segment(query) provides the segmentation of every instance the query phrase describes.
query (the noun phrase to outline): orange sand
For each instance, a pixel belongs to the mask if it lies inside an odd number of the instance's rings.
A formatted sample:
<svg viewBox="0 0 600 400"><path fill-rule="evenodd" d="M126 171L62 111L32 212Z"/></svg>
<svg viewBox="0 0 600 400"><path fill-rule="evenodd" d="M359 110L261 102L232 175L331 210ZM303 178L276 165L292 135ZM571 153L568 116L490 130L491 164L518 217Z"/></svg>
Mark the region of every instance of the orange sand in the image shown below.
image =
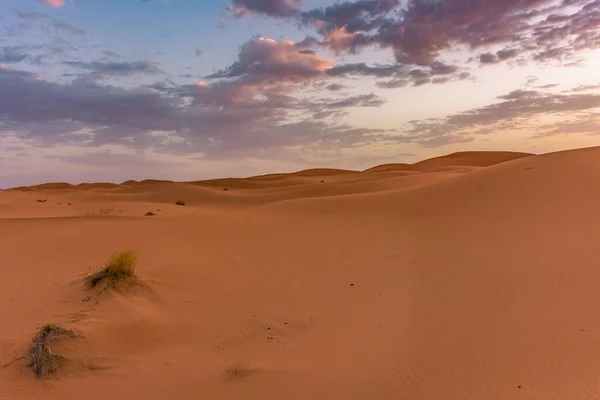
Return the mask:
<svg viewBox="0 0 600 400"><path fill-rule="evenodd" d="M51 184L0 192L0 247L3 269L0 284L0 365L23 355L36 327L51 321L79 331L86 339L67 342L59 350L72 360L54 379L37 380L22 359L0 370L0 399L276 399L547 400L600 399L600 211L600 147L533 156L514 153L460 153L411 165L388 165L365 171L316 170L251 178L182 183L160 181L78 185ZM81 277L118 249L132 249L139 255L138 275L152 288L98 297L83 288ZM180 199L188 203L184 208L173 204ZM153 210L158 216L143 216Z"/></svg>

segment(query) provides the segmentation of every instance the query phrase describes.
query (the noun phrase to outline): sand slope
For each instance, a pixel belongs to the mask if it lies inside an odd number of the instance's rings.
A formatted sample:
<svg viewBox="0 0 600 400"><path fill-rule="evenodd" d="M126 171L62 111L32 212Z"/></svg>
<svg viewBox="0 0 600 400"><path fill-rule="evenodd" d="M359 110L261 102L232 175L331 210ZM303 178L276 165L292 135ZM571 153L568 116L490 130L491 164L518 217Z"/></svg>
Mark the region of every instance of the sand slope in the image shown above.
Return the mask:
<svg viewBox="0 0 600 400"><path fill-rule="evenodd" d="M600 399L600 320L596 306L599 302L600 258L596 250L600 232L600 147L509 160L498 164L477 153L478 162L432 163L431 171L390 171L308 176L283 175L264 186L233 187L232 181L208 184L163 182L92 188L70 187L0 191L0 249L3 253L0 312L6 322L0 326L0 364L8 362L22 354L35 327L52 320L82 333L87 340L74 341L60 350L72 360L56 379L37 381L21 361L0 370L0 399L106 399L421 399L425 400ZM103 262L114 249L133 248L140 256L139 274L152 289L99 296L82 289L81 275ZM80 216L80 212L102 208L122 211L113 214ZM161 208L156 217L143 217L147 209ZM188 202L184 208L172 204L181 196ZM45 195L46 203L34 201Z"/></svg>

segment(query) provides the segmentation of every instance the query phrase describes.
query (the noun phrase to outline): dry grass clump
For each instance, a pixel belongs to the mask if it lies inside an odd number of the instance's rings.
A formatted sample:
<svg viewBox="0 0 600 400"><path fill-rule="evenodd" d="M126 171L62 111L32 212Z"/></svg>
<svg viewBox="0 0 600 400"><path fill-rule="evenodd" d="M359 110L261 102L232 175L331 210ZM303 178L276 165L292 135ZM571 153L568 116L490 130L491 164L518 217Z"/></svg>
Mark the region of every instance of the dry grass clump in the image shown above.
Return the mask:
<svg viewBox="0 0 600 400"><path fill-rule="evenodd" d="M88 288L92 288L102 285L106 285L110 287L116 287L121 283L135 279L135 265L137 261L137 257L133 252L127 251L117 252L112 254L103 267L99 270L90 274L85 277L86 285Z"/></svg>
<svg viewBox="0 0 600 400"><path fill-rule="evenodd" d="M150 211L146 213L145 216L155 216L156 214L154 212Z"/></svg>
<svg viewBox="0 0 600 400"><path fill-rule="evenodd" d="M82 217L97 217L108 216L119 215L123 215L123 210L121 209L101 209L97 211L87 211L80 214L78 214Z"/></svg>
<svg viewBox="0 0 600 400"><path fill-rule="evenodd" d="M65 339L78 337L74 331L66 329L54 324L47 324L38 329L29 348L27 356L28 366L31 366L36 376L40 378L46 377L52 375L62 366L67 362L67 358L59 354L53 353L53 346Z"/></svg>
<svg viewBox="0 0 600 400"><path fill-rule="evenodd" d="M246 378L256 372L255 370L251 369L240 363L234 363L225 370L226 374L229 379L234 379L234 380Z"/></svg>
<svg viewBox="0 0 600 400"><path fill-rule="evenodd" d="M186 202L182 200L178 200L176 203L176 205L181 206L185 206L186 204Z"/></svg>

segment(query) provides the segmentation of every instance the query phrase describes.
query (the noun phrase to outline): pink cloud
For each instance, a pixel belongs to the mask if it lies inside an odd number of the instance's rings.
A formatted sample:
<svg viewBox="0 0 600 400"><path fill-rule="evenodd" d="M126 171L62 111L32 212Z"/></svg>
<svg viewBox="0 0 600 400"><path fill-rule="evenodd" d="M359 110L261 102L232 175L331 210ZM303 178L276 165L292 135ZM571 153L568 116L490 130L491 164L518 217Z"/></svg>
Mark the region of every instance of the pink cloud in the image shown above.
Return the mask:
<svg viewBox="0 0 600 400"><path fill-rule="evenodd" d="M65 6L65 0L38 0L39 2L53 8L57 8Z"/></svg>
<svg viewBox="0 0 600 400"><path fill-rule="evenodd" d="M212 75L211 78L228 78L243 77L249 81L256 82L272 81L283 82L304 82L323 77L325 72L333 65L331 61L321 57L307 47L302 44L297 44L288 40L277 41L272 39L260 37L251 40L242 45L237 61L228 68Z"/></svg>

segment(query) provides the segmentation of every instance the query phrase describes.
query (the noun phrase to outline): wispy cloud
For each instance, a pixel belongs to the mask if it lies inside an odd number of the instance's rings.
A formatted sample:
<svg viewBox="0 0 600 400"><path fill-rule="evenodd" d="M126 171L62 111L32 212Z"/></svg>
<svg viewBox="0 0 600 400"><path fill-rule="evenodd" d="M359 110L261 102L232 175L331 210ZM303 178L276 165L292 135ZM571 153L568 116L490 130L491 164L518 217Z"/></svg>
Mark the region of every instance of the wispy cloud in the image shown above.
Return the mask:
<svg viewBox="0 0 600 400"><path fill-rule="evenodd" d="M76 25L51 16L43 13L31 12L26 12L14 9L10 12L27 27L31 27L38 23L42 30L58 33L62 33L74 35L86 35L87 31Z"/></svg>
<svg viewBox="0 0 600 400"><path fill-rule="evenodd" d="M589 120L590 112L600 108L600 93L574 93L570 92L556 93L545 93L533 90L517 90L498 97L499 102L489 105L450 115L444 118L419 121L412 121L408 133L414 142L426 142L434 139L439 141L444 137L461 137L467 140L473 140L476 136L509 129L522 129L526 128L533 131L536 137L554 135L564 132L578 132L590 133L597 125L595 118ZM559 118L559 122L552 125L544 125L536 126L533 122L540 118L550 117ZM565 118L581 117L570 121L565 121Z"/></svg>
<svg viewBox="0 0 600 400"><path fill-rule="evenodd" d="M100 78L110 76L128 76L136 74L158 74L162 72L158 64L150 61L119 62L109 61L94 61L90 62L72 61L64 61L64 65L86 71L88 71L91 77L96 78Z"/></svg>
<svg viewBox="0 0 600 400"><path fill-rule="evenodd" d="M59 8L65 6L65 0L37 0L41 3L50 7L55 8Z"/></svg>

